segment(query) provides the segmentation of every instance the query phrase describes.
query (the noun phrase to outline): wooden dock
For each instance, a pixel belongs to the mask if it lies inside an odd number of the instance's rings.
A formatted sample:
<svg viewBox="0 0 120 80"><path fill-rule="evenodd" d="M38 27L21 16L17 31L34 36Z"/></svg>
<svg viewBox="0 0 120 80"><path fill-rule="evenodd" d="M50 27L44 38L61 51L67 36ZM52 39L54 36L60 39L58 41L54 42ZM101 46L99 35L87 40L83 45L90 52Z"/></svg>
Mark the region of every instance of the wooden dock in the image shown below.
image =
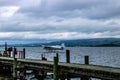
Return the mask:
<svg viewBox="0 0 120 80"><path fill-rule="evenodd" d="M58 65L58 72L61 72L65 74L69 73L70 74L76 75L77 77L80 76L85 76L97 78L111 80L120 80L120 68L116 68L104 66L92 65L79 64L67 63L63 63L59 62ZM17 63L21 63L22 66L23 64L25 68L32 69L38 69L42 70L41 69L49 71L53 71L53 67L54 63L50 61L35 60L31 59L17 59ZM15 58L4 57L0 57L0 62L5 64L9 64L8 63L12 65L12 63L14 59Z"/></svg>
<svg viewBox="0 0 120 80"><path fill-rule="evenodd" d="M53 59L53 61L47 61L47 59L42 54L42 60L28 59L25 58L26 54L25 48L23 48L23 51L17 51L17 48L14 47L14 49L10 48L7 47L7 43L5 43L5 49L4 53L0 55L0 71L2 72L3 70L8 71L12 74L12 80L17 80L18 76L19 78L19 80L23 80L24 79L23 75L24 76L26 72L26 70L32 70L34 72L35 76L39 78L40 76L40 80L44 80L45 77L47 72L52 72L53 74L53 79L56 80L60 79L62 80L66 80L64 79L70 80L70 78L77 77L81 78L79 79L82 80L88 80L92 77L93 78L97 78L105 80L120 80L120 68L110 67L106 66L94 65L89 64L89 56L85 56L85 60L84 58L85 64L80 64L70 63L70 50L66 50L66 62L59 62L59 57L57 53L56 52L56 56ZM19 73L19 74L16 73L20 72ZM15 56L17 55L18 57Z"/></svg>

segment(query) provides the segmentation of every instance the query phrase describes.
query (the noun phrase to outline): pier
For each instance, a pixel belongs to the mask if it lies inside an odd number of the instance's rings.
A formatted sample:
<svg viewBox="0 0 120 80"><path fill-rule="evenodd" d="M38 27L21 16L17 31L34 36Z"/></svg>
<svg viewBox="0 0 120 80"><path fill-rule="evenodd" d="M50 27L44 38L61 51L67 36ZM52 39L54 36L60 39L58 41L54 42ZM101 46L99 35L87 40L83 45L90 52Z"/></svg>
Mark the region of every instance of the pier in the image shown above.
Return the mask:
<svg viewBox="0 0 120 80"><path fill-rule="evenodd" d="M36 77L40 78L40 80L44 80L44 79L47 75L48 71L49 72L53 73L53 79L56 80L66 80L64 79L70 80L70 78L80 78L80 80L89 80L91 78L97 78L103 80L120 80L120 68L110 67L107 66L93 65L89 63L89 56L85 56L84 59L84 64L72 63L70 63L70 50L66 50L66 62L59 62L59 57L57 52L55 57L53 57L53 61L47 61L47 59L46 58L42 60L34 59L29 59L25 58L25 54L26 54L25 48L21 51L17 51L17 48L11 49L9 49L9 50L5 48L5 52L6 52L10 55L5 56L1 56L0 59L0 70L5 70L11 72L11 74L13 77L13 79L11 80L18 80L16 79L23 80L27 70L32 70ZM17 54L20 57L16 57ZM13 54L13 56L9 56L12 54ZM19 54L17 53L19 52Z"/></svg>
<svg viewBox="0 0 120 80"><path fill-rule="evenodd" d="M104 66L92 65L81 64L65 63L58 62L57 71L56 75L57 74L58 75L57 78L62 78L66 79L64 78L78 77L82 77L84 76L97 78L109 80L120 80L120 68L116 68ZM53 69L54 63L50 61L35 60L31 59L17 59L17 63L21 63L19 64L24 66L24 69L23 70L38 70L51 71L52 73ZM14 58L6 57L0 57L0 64L3 64L9 66L7 65L12 66L13 64ZM20 68L19 66L20 65L16 66L16 70ZM61 73L63 74L60 74Z"/></svg>

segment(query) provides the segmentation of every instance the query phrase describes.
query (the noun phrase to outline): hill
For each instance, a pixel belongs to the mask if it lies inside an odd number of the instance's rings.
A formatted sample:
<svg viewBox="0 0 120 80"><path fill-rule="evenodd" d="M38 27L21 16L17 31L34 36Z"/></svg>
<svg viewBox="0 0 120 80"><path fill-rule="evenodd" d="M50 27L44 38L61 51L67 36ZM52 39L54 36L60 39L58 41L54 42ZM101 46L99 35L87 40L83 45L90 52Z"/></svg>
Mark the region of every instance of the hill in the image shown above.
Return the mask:
<svg viewBox="0 0 120 80"><path fill-rule="evenodd" d="M86 47L120 47L120 38L95 38L93 39L83 39L69 40L55 40L57 41L54 40L50 42L51 41L47 42L48 41L44 42L42 42L42 43L37 41L37 42L26 43L14 44L16 43L12 44L8 44L8 46L15 47L13 46L20 47L40 47L42 45L61 45L63 43L66 45L64 46L71 47L79 46ZM0 44L0 47L3 47L4 45L5 44Z"/></svg>
<svg viewBox="0 0 120 80"><path fill-rule="evenodd" d="M111 47L119 47L120 45L120 38L97 38L93 39L84 39L70 40L64 40L47 43L44 43L44 45L59 45L63 43L67 46L71 47L76 46L86 46L90 47L88 46L93 47L100 47L98 46L102 47L106 47L104 46ZM43 44L42 43L42 45L43 45Z"/></svg>

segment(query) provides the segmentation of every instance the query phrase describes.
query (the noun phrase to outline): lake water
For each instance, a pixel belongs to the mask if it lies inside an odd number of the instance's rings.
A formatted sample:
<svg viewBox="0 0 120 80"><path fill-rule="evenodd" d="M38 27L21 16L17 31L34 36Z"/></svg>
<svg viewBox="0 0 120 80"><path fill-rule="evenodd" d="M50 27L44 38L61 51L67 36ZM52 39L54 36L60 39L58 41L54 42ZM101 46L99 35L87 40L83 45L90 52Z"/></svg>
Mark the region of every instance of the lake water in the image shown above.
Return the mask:
<svg viewBox="0 0 120 80"><path fill-rule="evenodd" d="M120 59L119 61L120 57L120 47L68 47L65 49L69 49L70 51L70 55L71 63L77 63L84 64L84 56L87 55L88 55L90 59L88 60L90 60L90 64L101 65L105 66L120 67ZM40 47L26 47L26 58L39 59L41 59L41 55L43 52L42 48ZM47 59L47 60L52 61L53 61L53 57L57 54L53 53L46 53L45 55ZM64 53L59 53L59 61L61 62L65 62L66 60L66 54ZM20 50L23 48L19 48ZM65 52L64 50L63 52Z"/></svg>
<svg viewBox="0 0 120 80"><path fill-rule="evenodd" d="M65 48L70 50L70 60L71 58L70 62L73 63L77 63L84 64L84 56L87 55L89 56L90 64L99 65L107 66L118 67L120 68L120 47L69 47ZM43 52L43 51L42 47L23 47L26 48L26 58L37 59L41 59L41 55ZM66 60L66 54L64 52L66 51L63 51L63 53L59 53L59 61L61 62L65 62ZM47 53L46 52L45 57L48 59L46 60L53 61L53 57L57 54L53 53ZM22 50L24 48L22 47L18 47L18 50ZM80 80L78 79L73 79L76 80ZM2 46L1 49L3 49Z"/></svg>

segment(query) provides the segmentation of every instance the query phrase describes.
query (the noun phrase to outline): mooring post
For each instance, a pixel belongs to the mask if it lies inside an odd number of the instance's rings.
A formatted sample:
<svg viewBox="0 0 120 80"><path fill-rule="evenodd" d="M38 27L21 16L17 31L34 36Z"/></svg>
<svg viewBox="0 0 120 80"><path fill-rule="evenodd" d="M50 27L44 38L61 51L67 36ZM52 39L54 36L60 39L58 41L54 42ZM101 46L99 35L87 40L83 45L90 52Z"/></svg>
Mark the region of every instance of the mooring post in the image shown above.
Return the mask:
<svg viewBox="0 0 120 80"><path fill-rule="evenodd" d="M85 64L89 64L89 56L85 56Z"/></svg>
<svg viewBox="0 0 120 80"><path fill-rule="evenodd" d="M9 47L8 50L7 50L9 54L8 53L9 57L11 57L12 47Z"/></svg>
<svg viewBox="0 0 120 80"><path fill-rule="evenodd" d="M66 50L66 62L69 63L70 63L70 50Z"/></svg>
<svg viewBox="0 0 120 80"><path fill-rule="evenodd" d="M58 63L59 61L59 56L57 52L56 55L57 59L58 57Z"/></svg>
<svg viewBox="0 0 120 80"><path fill-rule="evenodd" d="M13 60L14 58L13 63L13 80L17 80L17 69L16 71L17 65L17 58L15 58L15 54L17 54L17 50L14 46L13 55Z"/></svg>
<svg viewBox="0 0 120 80"><path fill-rule="evenodd" d="M58 57L54 57L54 61L53 70L53 76L54 80L58 80L58 73L57 75L58 71L57 73L58 65Z"/></svg>
<svg viewBox="0 0 120 80"><path fill-rule="evenodd" d="M70 50L66 50L66 63L70 63ZM69 74L66 75L68 76L67 80L70 80L69 75Z"/></svg>
<svg viewBox="0 0 120 80"><path fill-rule="evenodd" d="M17 80L17 72L16 67L17 69L17 58L14 57L13 64L13 79L16 80Z"/></svg>
<svg viewBox="0 0 120 80"><path fill-rule="evenodd" d="M25 56L26 52L25 48L23 48L23 59L25 59Z"/></svg>
<svg viewBox="0 0 120 80"><path fill-rule="evenodd" d="M7 51L7 42L5 42L5 51Z"/></svg>
<svg viewBox="0 0 120 80"><path fill-rule="evenodd" d="M17 48L14 47L13 54L13 58L15 58L15 56L17 53Z"/></svg>
<svg viewBox="0 0 120 80"><path fill-rule="evenodd" d="M87 65L89 65L89 56L87 54L84 58L84 63ZM89 77L87 76L82 76L80 80L89 80Z"/></svg>
<svg viewBox="0 0 120 80"><path fill-rule="evenodd" d="M3 54L3 56L8 57L9 57L8 53L7 52L7 42L5 42L5 50Z"/></svg>
<svg viewBox="0 0 120 80"><path fill-rule="evenodd" d="M25 59L25 56L26 52L25 48L23 48L22 58ZM26 70L24 70L23 73L24 77L26 74Z"/></svg>

